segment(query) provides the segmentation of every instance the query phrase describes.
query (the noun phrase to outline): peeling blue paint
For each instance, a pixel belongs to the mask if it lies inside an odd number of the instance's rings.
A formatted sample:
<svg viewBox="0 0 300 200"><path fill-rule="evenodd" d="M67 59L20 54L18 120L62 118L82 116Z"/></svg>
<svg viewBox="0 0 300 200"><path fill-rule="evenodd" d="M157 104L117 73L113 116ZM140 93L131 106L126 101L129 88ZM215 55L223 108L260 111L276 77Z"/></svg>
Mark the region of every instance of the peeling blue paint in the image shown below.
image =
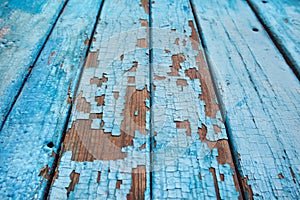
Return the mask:
<svg viewBox="0 0 300 200"><path fill-rule="evenodd" d="M299 82L258 20L247 3L240 1L222 2L213 0L201 2L193 1L199 23L203 36L203 42L206 47L210 65L222 103L230 136L240 174L244 178L248 188L245 192L246 197L253 192L253 199L296 199L300 197L299 174L299 133L300 110L299 109L300 99L299 90L300 92ZM274 8L270 8L279 1L268 1L264 5L261 1L257 1L260 10L264 7L264 16L271 16ZM294 4L289 1L291 8L283 6L275 14L279 19L281 11L292 8ZM296 46L298 39L292 39ZM257 28L258 32L252 31L253 27ZM278 29L273 26L274 32ZM292 38L285 37L288 41Z"/></svg>
<svg viewBox="0 0 300 200"><path fill-rule="evenodd" d="M72 89L76 84L76 80L75 76L79 76L79 70L83 63L81 59L85 56L87 46L84 43L89 36L90 38L93 27L91 26L95 21L101 2L70 0L52 33L42 53L25 85L0 134L0 160L2 164L0 168L0 199L18 199L22 198L29 199L43 199L44 191L48 180L39 175L41 169L48 165L51 169L54 159L52 152L56 152L57 148L60 144L60 140L66 120L68 110L70 106L68 103L68 88ZM37 16L28 15L24 14L13 16L26 16L21 20L28 20L21 25L26 24L33 30L34 26L31 24L39 20L41 16ZM10 63L19 63L15 56L28 59L27 55L21 50L17 50L12 58L9 56L5 59L13 59L11 62L1 62L1 65L6 65ZM42 16L46 16L57 12L59 6L58 2L54 2L45 7L45 12ZM41 34L38 30L37 32L24 37L24 44L20 44L19 48L40 38ZM41 28L40 26L50 22L46 17L42 24L36 24L37 29ZM50 149L46 146L49 141L53 141L54 147ZM10 80L11 73L7 72L5 80L0 81ZM1 52L0 58L4 58L6 53L12 53L9 51L5 52ZM20 21L18 19L15 25L21 28ZM14 69L14 64L9 69L19 70L19 68ZM85 113L79 113L80 116L85 116ZM46 174L51 173L46 170ZM0 69L4 70L8 67ZM5 87L4 83L1 87ZM13 13L18 13L18 10Z"/></svg>
<svg viewBox="0 0 300 200"><path fill-rule="evenodd" d="M3 121L9 110L28 72L29 68L34 62L46 39L59 13L63 6L64 2L63 0L46 1L47 0L39 1L28 1L22 2L15 0L11 1L2 1L0 4L0 56L1 60L0 65L0 74L4 75L0 79L0 126L3 126Z"/></svg>
<svg viewBox="0 0 300 200"><path fill-rule="evenodd" d="M218 144L228 140L220 110L215 111L203 96L207 95L207 86L211 83L203 52L196 29L196 23L188 0L171 1L159 0L152 4L152 33L140 20L149 21L149 16L138 0L132 0L125 3L115 0L105 2L92 44L90 53L97 57L90 66L84 68L68 127L81 120L91 120L85 128L105 133L116 138L127 132L121 127L123 120L133 117L132 121L145 115L145 130L136 129L130 134L132 145L120 147L126 158L111 160L99 160L95 155L93 162L73 161L73 156L79 152L65 151L61 156L56 177L50 191L50 199L125 199L133 187L133 170L140 166L145 166L146 187L143 199L236 199L241 197L234 180L235 172L230 161L222 162L223 153ZM197 18L202 31L209 63L221 98L228 130L231 137L239 170L246 183L251 187L255 199L270 198L289 198L296 199L299 195L299 142L298 138L299 110L299 83L245 2L233 1L228 2L208 1L195 4ZM68 103L73 96L87 49L86 40L91 37L92 25L102 2L70 0L35 66L0 135L0 160L3 164L0 168L0 197L4 199L26 198L42 199L49 172L46 167L52 167L55 153L61 143L60 139L70 107ZM54 23L49 19L36 25L37 31L25 37L22 43L14 36L32 29L32 23L21 30L19 24L25 21L38 22L40 18L55 16L62 6L62 1L49 2L45 1L33 2L31 6L26 0L23 5L13 1L0 3L6 10L0 9L0 48L6 50L0 52L0 57L6 60L0 68L5 76L0 81L0 115L4 116L15 94L24 78L24 72L36 57L46 31L41 29L45 23ZM153 83L152 94L142 102L146 110L132 109L129 114L124 112L126 103L133 101L131 91L141 92L145 89L149 92ZM67 189L72 181L70 176L73 172L81 174L73 189L67 195ZM76 134L80 144L87 148L88 153L94 156L80 132ZM46 169L45 178L39 176L41 169ZM78 108L82 100L87 108ZM210 100L218 103L214 94L208 94L213 96ZM198 70L201 75L189 74ZM93 145L104 145L92 140ZM226 158L231 157L230 153L226 151ZM144 44L138 44L138 40L144 40ZM104 98L100 104L96 98ZM255 26L260 31L251 31ZM100 83L91 83L94 78ZM246 196L252 192L246 189ZM153 74L149 74L150 66Z"/></svg>
<svg viewBox="0 0 300 200"><path fill-rule="evenodd" d="M137 47L137 39L147 37L147 27L141 27L140 19L146 19L148 22L148 16L140 5L140 1L134 0L127 4L116 0L113 0L104 2L100 20L97 25L95 39L92 44L90 52L99 52L97 60L99 64L93 68L84 68L77 95L81 94L87 104L92 107L97 104L95 97L104 95L104 102L101 112L91 109L88 114L96 114L103 113L102 120L104 124L103 129L106 134L117 137L121 135L120 140L123 143L121 134L130 134L133 138L133 146L125 146L120 149L127 156L123 159L109 160L102 160L96 159L92 162L80 162L72 161L71 157L73 152L68 151L63 154L58 168L59 174L51 189L50 199L67 199L67 194L64 188L69 186L70 180L70 173L74 170L80 174L79 182L75 185L74 191L71 191L69 198L73 198L86 199L90 198L99 199L125 199L130 192L133 186L132 177L133 170L139 166L145 166L146 186L144 193L144 199L150 199L150 162L149 158L150 146L149 126L150 120L150 112L146 111L145 124L146 134L136 130L132 133L127 133L121 126L125 117L123 112L125 108L126 103L130 103L132 98L131 89L138 91L149 89L149 58L146 56L149 52L148 48ZM69 129L77 120L86 119L84 115L79 115L80 111L76 109L81 96L76 97L69 125ZM107 79L101 86L89 83L92 78L102 78L104 74ZM139 117L143 114L141 110L132 110L133 117ZM87 149L91 155L92 153L88 144L79 139ZM146 98L145 103L148 108L150 108L150 101ZM133 62L137 62L137 68L132 71ZM120 188L116 188L117 181L122 181ZM101 173L101 178L97 181L98 172ZM83 169L82 167L86 164L90 168ZM135 119L126 119L131 123ZM90 128L96 128L92 123ZM77 135L81 137L81 132ZM84 180L80 177L85 176Z"/></svg>
<svg viewBox="0 0 300 200"><path fill-rule="evenodd" d="M219 164L217 160L218 150L215 148L210 149L207 143L201 141L199 137L198 128L204 128L203 125L207 127L206 139L213 142L223 139L227 139L225 128L222 122L220 112L217 112L216 117L212 119L206 115L205 107L206 103L198 97L203 94L201 87L206 87L206 85L201 85L199 79L192 79L185 74L187 70L198 70L199 68L196 57L201 49L199 42L189 39L193 31L189 25L190 21L196 26L191 9L178 10L178 7L189 8L189 1L181 0L176 2L162 1L157 1L152 6L153 28L152 32L153 48L153 66L154 76L165 77L167 78L160 80L158 79L152 83L156 86L153 92L153 132L155 132L155 143L153 157L153 170L152 174L153 196L154 199L208 199L217 198L213 175L210 171L210 168L214 168L220 192L221 199L237 199L240 194L236 189L233 178L233 171L228 164ZM184 59L179 63L181 67L178 70L178 75L170 75L170 66L177 64L172 60L172 56L180 54L184 55ZM155 27L162 27L167 20L171 25L168 30ZM215 133L213 126L218 125L221 129L221 133ZM178 123L185 123L186 128L178 128ZM224 179L226 183L220 180L220 173L224 173ZM187 84L182 85L178 85L178 80L182 80ZM196 42L198 49L192 49ZM166 53L166 48L170 53ZM205 66L205 62L200 64ZM205 72L199 71L204 74Z"/></svg>

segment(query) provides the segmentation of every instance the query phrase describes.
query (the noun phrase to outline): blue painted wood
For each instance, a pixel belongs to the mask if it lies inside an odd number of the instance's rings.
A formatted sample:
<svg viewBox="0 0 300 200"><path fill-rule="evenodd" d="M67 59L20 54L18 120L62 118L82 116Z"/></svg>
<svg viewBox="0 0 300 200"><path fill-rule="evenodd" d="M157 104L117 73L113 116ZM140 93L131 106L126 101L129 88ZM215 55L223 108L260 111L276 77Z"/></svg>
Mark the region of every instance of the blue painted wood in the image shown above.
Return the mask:
<svg viewBox="0 0 300 200"><path fill-rule="evenodd" d="M87 40L91 37L93 26L96 22L97 14L100 8L101 1L83 0L70 0L55 27L48 41L30 75L0 134L0 199L42 199L49 175L57 149L60 144L60 141L70 105L68 101L74 90L87 49ZM31 28L34 32L30 34L33 38L39 34L38 28L43 24L49 22L45 19L43 23L38 23L35 28L31 23L26 24L26 28ZM52 3L48 3L41 8L45 13L41 16L48 16L52 9L54 8ZM20 54L23 62L26 54L16 46L15 49L16 53L13 57ZM27 16L27 21L29 17L33 18L32 23L39 19L36 16L27 14L19 15L16 16ZM26 44L30 43L32 40L26 36L27 41ZM16 80L8 75L7 80ZM20 24L13 24L20 28ZM19 10L15 10L14 13L19 13ZM1 58L6 54L2 52ZM16 62L16 59L10 62Z"/></svg>
<svg viewBox="0 0 300 200"><path fill-rule="evenodd" d="M21 2L17 0L11 0L9 1L1 1L0 4L0 67L0 128L3 124L3 121L9 110L19 90L22 85L27 74L30 66L32 66L46 39L64 4L65 0L60 0L48 1L50 0L33 1L25 0Z"/></svg>
<svg viewBox="0 0 300 200"><path fill-rule="evenodd" d="M277 43L283 51L285 55L292 64L299 78L300 76L300 21L300 1L296 0L274 0L270 1L252 0L247 0L252 6L271 34L275 39Z"/></svg>
<svg viewBox="0 0 300 200"><path fill-rule="evenodd" d="M153 153L152 189L153 199L242 199L239 189L238 181L227 140L227 136L212 83L211 78L196 29L196 25L189 0L168 1L164 0L157 0L152 6L151 11L153 20L152 25L153 57L152 61L153 79L153 103L152 107L153 117L152 131L154 136Z"/></svg>
<svg viewBox="0 0 300 200"><path fill-rule="evenodd" d="M267 34L246 2L242 1L213 1L193 1L203 38L204 45L208 47L206 51L220 97L231 140L239 166L239 170L243 179L243 184L246 196L256 199L299 199L300 195L299 177L300 173L300 159L299 155L300 149L299 127L300 117L300 87L299 82Z"/></svg>
<svg viewBox="0 0 300 200"><path fill-rule="evenodd" d="M138 0L127 0L126 2L118 0L110 0L104 2L94 39L85 65L72 111L72 117L69 123L69 128L64 141L62 153L57 172L58 176L51 187L50 199L150 199L150 161L149 118L149 74L148 23L147 4Z"/></svg>

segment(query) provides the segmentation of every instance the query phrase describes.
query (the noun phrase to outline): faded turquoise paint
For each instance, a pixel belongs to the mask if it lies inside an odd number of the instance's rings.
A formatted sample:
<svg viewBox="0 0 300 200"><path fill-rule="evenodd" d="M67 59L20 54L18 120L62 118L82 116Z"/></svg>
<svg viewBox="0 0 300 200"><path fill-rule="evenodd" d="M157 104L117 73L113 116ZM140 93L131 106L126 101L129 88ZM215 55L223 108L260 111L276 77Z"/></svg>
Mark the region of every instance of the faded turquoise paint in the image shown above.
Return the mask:
<svg viewBox="0 0 300 200"><path fill-rule="evenodd" d="M2 1L0 4L1 9L0 14L1 18L6 18L11 12L16 10L20 10L23 12L29 13L32 14L36 14L41 13L43 8L49 1L47 0L31 1L33 0L21 0L23 1L17 0L10 0L8 1ZM3 17L4 16L6 17Z"/></svg>
<svg viewBox="0 0 300 200"><path fill-rule="evenodd" d="M54 158L51 152L56 152L57 148L60 144L61 137L70 105L67 103L68 99L68 94L72 95L84 60L87 48L85 40L90 38L96 19L97 14L100 8L101 1L83 0L70 0L54 29L43 51L24 87L22 92L10 114L0 134L0 162L2 163L0 169L0 199L42 199L47 180L39 175L42 168L46 166L51 168L53 163ZM55 147L47 146L48 142L53 142ZM45 175L50 172L45 169ZM48 9L54 9L50 5Z"/></svg>
<svg viewBox="0 0 300 200"><path fill-rule="evenodd" d="M126 199L132 188L140 189L139 185L146 184L145 190L138 193L143 193L144 199L150 199L150 160L149 111L146 112L145 122L145 126L139 127L131 116L124 115L125 105L129 106L131 101L137 98L141 99L146 97L141 95L134 97L129 88L139 91L145 90L149 92L149 51L147 45L138 46L138 42L141 38L148 42L148 16L138 0L127 0L126 2L118 0L110 0L104 2L100 18L102 19L97 23L96 33L89 53L98 55L90 62L97 63L90 67L84 67L78 90L77 96L75 100L68 128L75 127L76 137L69 131L67 136L71 141L66 140L65 143L70 143L78 149L83 145L86 150L93 158L93 162L75 161L71 158L83 152L66 150L62 155L58 169L59 174L51 189L50 199ZM97 118L92 119L90 127L86 126L85 129L94 129L87 132L76 130L77 122L89 119L95 114L102 114L101 119ZM146 171L143 172L146 177L145 183L137 183L131 178L135 175L133 171L138 166L145 166ZM68 196L65 188L71 183L70 176L73 170L81 175L78 182ZM126 135L131 135L133 138L133 144L120 147L114 144L109 140L109 136L114 136L115 141L117 140L122 144L127 144ZM96 139L90 142L88 138L92 136L92 131L97 131L96 134L102 134L101 131L105 132L102 142ZM111 159L115 156L116 150L125 153L125 158ZM107 81L100 84L91 83L92 79L101 79L106 76ZM80 110L82 98L89 107L88 111L84 111ZM99 106L95 98L104 95L104 105ZM131 114L145 115L144 110L134 110ZM103 158L109 149L113 149L111 157ZM133 62L137 62L137 69L129 71L133 66ZM131 130L131 126L138 128L132 133L126 131ZM150 102L146 98L145 106L150 107ZM117 181L121 181L120 187L117 189ZM138 129L145 129L143 135ZM129 78L134 78L134 81L128 81ZM123 120L128 123L122 126ZM102 120L104 123L103 127L100 126ZM119 94L116 99L114 93ZM109 145L102 143L107 142ZM95 150L94 146L98 146ZM141 148L143 144L145 147Z"/></svg>
<svg viewBox="0 0 300 200"><path fill-rule="evenodd" d="M218 164L218 149L200 141L198 130L206 126L208 132L205 138L209 143L227 139L225 129L219 111L215 119L205 114L205 103L199 96L203 95L205 86L198 80L186 76L185 70L198 69L199 61L195 59L202 45L193 50L196 41L190 39L192 32L189 21L196 26L188 0L172 1L160 0L152 5L153 27L151 31L153 44L152 80L154 85L151 111L153 112L152 129L156 146L153 146L153 166L150 168L150 110L146 112L146 136L135 130L132 146L123 147L122 151L128 156L124 159L107 161L97 159L93 162L80 162L72 161L72 152L68 151L62 154L57 177L51 190L51 199L67 199L67 188L70 184L70 174L74 171L80 174L80 179L69 195L69 199L125 199L132 186L132 169L144 164L147 168L145 198L150 200L150 189L154 199L198 199L209 198L236 199L239 195L232 178L234 173L229 164ZM282 58L245 2L233 1L228 2L210 1L194 2L204 39L210 66L213 72L223 108L242 176L247 178L256 199L288 198L293 199L299 198L299 178L300 171L298 130L300 118L300 90L299 83ZM101 2L70 0L33 70L0 135L0 190L1 199L42 198L47 180L38 176L41 169L47 165L51 167L53 162L52 151L56 152L70 106L67 104L69 89L72 97L84 59L87 47L84 43L90 36ZM141 26L141 19L148 21L148 16L137 0L128 1L125 4L117 0L109 0L105 5L90 52L96 53L99 49L98 66L84 69L79 89L85 99L92 107L89 113L76 110L77 99L70 119L69 127L77 120L89 119L89 114L97 114L103 112L103 119L94 119L91 124L91 129L99 129L103 120L105 131L114 136L121 135L121 124L124 117L121 113L124 108L126 87L134 86L136 90L149 89L149 71L148 47L139 47L136 40L147 38L149 29ZM33 28L31 23L20 32L17 24L30 19L36 22L49 11L56 12L54 4L35 3L35 8L29 11L29 6L25 6L22 12L18 9L11 13L5 11L9 19L13 21L22 15L24 19L16 20L14 27L9 27L8 20L0 19L0 56L6 60L0 63L0 72L5 75L0 79L0 89L7 87L1 95L1 115L11 102L11 98L22 82L24 68L13 68L14 64L20 62L17 58L21 58L23 62L28 61L27 54L36 55L39 48L33 47L28 51L30 43L35 41L28 37L23 44L17 42L11 32L24 33ZM170 75L170 66L175 65L172 56L181 54L185 57L180 63L177 75ZM91 78L102 78L104 74L109 80L101 86L91 83ZM94 98L105 94L105 106L98 106ZM31 32L32 39L43 34L34 32L42 27L40 24ZM134 61L138 61L138 67L135 72L128 72ZM189 124L178 129L177 124L188 120ZM128 82L128 77L135 77L135 83ZM151 100L145 99L145 104L149 109ZM152 170L152 189L150 185L150 169ZM118 179L122 181L120 188L116 188ZM220 131L215 134L214 125L219 127ZM142 113L136 109L133 114L137 116ZM116 101L113 92L118 92L119 96ZM46 146L51 142L55 143L53 148ZM253 27L258 28L259 32L252 32ZM216 194L215 181L220 193ZM212 173L211 168L215 170L215 180ZM27 48L26 52L21 51L22 47ZM139 148L146 143L145 149ZM12 93L6 92L12 88Z"/></svg>
<svg viewBox="0 0 300 200"><path fill-rule="evenodd" d="M231 168L229 163L218 163L217 157L225 155L219 155L217 142L221 140L228 140L220 112L214 107L206 104L218 105L213 91L213 87L205 60L203 60L203 52L196 29L196 25L190 4L188 0L169 1L165 0L156 0L151 9L153 22L152 26L153 70L154 84L152 109L153 115L153 132L155 144L153 148L152 194L154 199L218 199L237 199L240 195L234 183L234 172ZM199 129L208 129L200 140ZM208 116L207 112L216 113L215 116ZM207 103L199 97L208 98ZM214 131L214 126L219 127L219 131ZM226 156L231 159L230 151ZM210 170L215 169L215 176ZM221 174L225 177L221 181ZM184 124L181 128L179 124Z"/></svg>
<svg viewBox="0 0 300 200"><path fill-rule="evenodd" d="M0 65L0 128L3 124L3 121L9 110L28 72L29 68L35 60L44 43L64 4L64 0L45 1L47 0L39 1L1 1L0 6L0 56L1 60Z"/></svg>
<svg viewBox="0 0 300 200"><path fill-rule="evenodd" d="M254 0L247 0L253 7L255 11L274 37L278 44L283 50L285 55L292 64L299 77L300 77L300 23L300 0L272 0L268 1Z"/></svg>
<svg viewBox="0 0 300 200"><path fill-rule="evenodd" d="M300 87L299 82L263 28L246 2L235 0L230 2L214 0L210 1L193 1L199 23L203 36L203 41L205 45L209 63L212 70L220 97L231 140L242 178L246 178L248 184L252 187L254 199L299 199L300 195L300 158L299 154L300 150L299 124L300 120ZM258 31L252 29L257 27ZM246 189L246 194L250 192ZM234 8L230 5L234 4Z"/></svg>

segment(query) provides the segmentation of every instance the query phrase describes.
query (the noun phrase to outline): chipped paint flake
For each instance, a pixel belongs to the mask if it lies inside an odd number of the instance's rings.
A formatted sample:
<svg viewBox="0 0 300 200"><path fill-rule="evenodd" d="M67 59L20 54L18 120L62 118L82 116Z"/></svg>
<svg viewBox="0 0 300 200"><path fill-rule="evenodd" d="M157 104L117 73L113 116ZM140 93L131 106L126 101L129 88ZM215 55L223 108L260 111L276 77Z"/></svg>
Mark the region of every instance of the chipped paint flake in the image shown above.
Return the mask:
<svg viewBox="0 0 300 200"><path fill-rule="evenodd" d="M294 199L300 197L300 184L294 184L295 180L299 182L299 174L295 173L295 179L290 174L289 166L299 172L299 155L300 149L299 130L300 112L299 107L300 103L299 92L299 81L293 73L255 15L246 1L221 1L213 0L211 1L193 1L196 16L200 26L207 55L219 94L222 104L223 111L226 117L226 122L235 153L237 164L241 179L240 181L246 198L253 199ZM298 32L297 27L290 31L286 25L280 26L274 25L281 23L289 12L293 13L294 7L299 2L289 2L289 6L284 6L287 2L279 1L260 1L252 0L247 2L258 4L258 13L264 17L273 15L276 20L272 21L271 34L280 29L285 30L277 36L286 38L280 46L286 46L286 41L291 39ZM202 88L202 93L209 93L209 100L201 94L200 98L204 101L211 111L208 115L213 116L218 112L215 105L206 103L214 96ZM226 163L226 157L222 156L222 151L226 152L229 147L223 146L217 161ZM292 44L287 46L292 50L296 50L290 46L298 44L294 38ZM292 33L290 37L285 37L287 32ZM203 59L197 55L200 64ZM286 11L288 11L285 15L280 15ZM199 72L203 71L200 67ZM274 5L282 5L278 7ZM266 22L266 18L262 21Z"/></svg>
<svg viewBox="0 0 300 200"><path fill-rule="evenodd" d="M148 16L140 6L140 0L133 1L129 4L116 0L104 1L100 20L97 25L95 39L92 43L89 55L86 60L78 90L77 98L75 99L68 131L65 137L62 157L59 165L60 175L52 185L50 198L55 199L59 194L67 196L61 193L61 188L68 187L67 183L68 175L74 170L80 174L80 178L73 191L70 191L69 198L85 199L89 198L98 199L150 199L149 171L150 167L149 152L150 148L149 137L150 109L149 76L148 25ZM147 10L148 6L144 5L147 1L143 1L143 6Z"/></svg>
<svg viewBox="0 0 300 200"><path fill-rule="evenodd" d="M43 49L26 82L19 97L9 115L0 135L0 158L1 162L0 175L0 199L23 199L43 199L45 190L47 186L47 170L44 166L52 167L55 155L61 139L74 91L87 49L84 41L91 36L98 12L102 1L76 0L69 0L45 45L43 43L63 5L64 1L57 0L49 1L21 1L8 1L8 5L16 4L20 6L28 6L25 12L22 7L11 12L7 16L9 20L2 20L0 27L5 27L8 22L11 32L3 37L9 41L16 41L8 48L0 45L0 72L6 76L0 80L0 118L2 118L3 108L9 108L7 99L11 101L21 85L29 66L32 65L41 47ZM61 188L61 197L68 196L65 187L69 186L71 170L67 172L65 186ZM88 106L87 98L81 100L85 103L79 115L86 117ZM56 172L58 179L63 173L60 168ZM38 11L31 13L38 5L42 5Z"/></svg>
<svg viewBox="0 0 300 200"><path fill-rule="evenodd" d="M189 1L184 0L174 2L158 1L152 5L153 27L152 31L153 39L153 73L155 89L153 93L153 127L154 137L153 152L152 193L154 199L228 199L242 198L230 151L224 126L220 113L210 74L205 61L201 47L190 7Z"/></svg>

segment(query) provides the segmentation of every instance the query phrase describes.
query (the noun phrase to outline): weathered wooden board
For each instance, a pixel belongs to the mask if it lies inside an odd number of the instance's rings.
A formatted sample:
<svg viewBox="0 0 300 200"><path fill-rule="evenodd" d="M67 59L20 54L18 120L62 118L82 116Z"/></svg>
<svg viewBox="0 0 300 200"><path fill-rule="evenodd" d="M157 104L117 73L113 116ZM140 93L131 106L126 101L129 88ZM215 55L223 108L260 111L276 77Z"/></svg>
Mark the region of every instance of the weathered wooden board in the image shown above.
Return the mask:
<svg viewBox="0 0 300 200"><path fill-rule="evenodd" d="M150 199L150 157L149 122L150 118L149 103L149 62L148 39L148 5L146 1L130 0L126 1L114 0L104 1L104 3L94 39L84 67L70 121L68 130L63 145L62 153L57 172L57 176L54 180L49 199Z"/></svg>
<svg viewBox="0 0 300 200"><path fill-rule="evenodd" d="M100 8L101 1L85 0L70 0L55 27L39 59L33 69L30 76L24 86L23 90L9 116L0 134L0 199L42 199L43 195L58 146L60 145L60 141L70 107L69 101L77 81L87 50L87 44L93 30L93 26L96 22L97 15ZM49 10L54 9L50 5Z"/></svg>
<svg viewBox="0 0 300 200"><path fill-rule="evenodd" d="M268 1L254 0L248 0L248 1L267 28L276 41L276 42L282 50L289 61L295 69L297 73L298 77L300 77L300 0L272 0Z"/></svg>
<svg viewBox="0 0 300 200"><path fill-rule="evenodd" d="M197 32L196 25L190 4L188 0L169 1L165 0L158 0L152 4L151 11L153 21L151 29L152 50L152 75L153 79L152 121L153 148L152 167L152 189L153 199L235 199L242 198L239 187L237 176L231 155L226 133L211 79Z"/></svg>
<svg viewBox="0 0 300 200"><path fill-rule="evenodd" d="M44 43L49 34L51 29L57 18L64 4L65 0L45 0L35 1L25 0L21 2L17 0L11 0L9 1L1 1L0 4L0 67L0 128L3 124L3 121L9 110L22 84L29 71L29 67L32 66Z"/></svg>
<svg viewBox="0 0 300 200"><path fill-rule="evenodd" d="M262 199L299 199L300 195L300 158L299 154L300 150L299 124L300 120L300 87L299 82L274 45L246 2L235 0L229 2L213 0L211 1L193 1L200 27L209 62L221 99L231 142L235 151L235 156L238 161L240 173L243 179L245 193L249 198Z"/></svg>

